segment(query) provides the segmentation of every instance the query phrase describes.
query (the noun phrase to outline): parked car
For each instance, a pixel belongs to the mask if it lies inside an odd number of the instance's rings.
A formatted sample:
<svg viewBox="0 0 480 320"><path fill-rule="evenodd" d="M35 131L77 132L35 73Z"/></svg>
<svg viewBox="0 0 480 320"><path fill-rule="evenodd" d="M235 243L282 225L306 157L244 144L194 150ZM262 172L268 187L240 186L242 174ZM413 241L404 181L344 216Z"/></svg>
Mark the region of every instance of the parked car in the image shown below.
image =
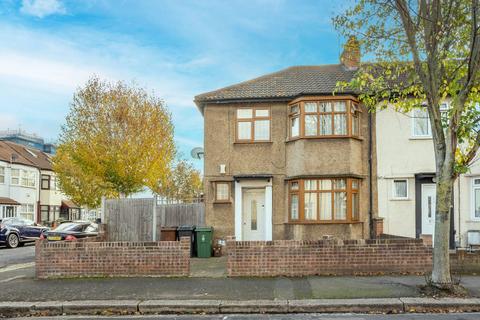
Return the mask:
<svg viewBox="0 0 480 320"><path fill-rule="evenodd" d="M7 247L11 248L15 248L19 246L23 246L25 243L34 241L40 239L40 236L49 228L35 223L36 222L18 217L13 217L11 218L6 218L0 221L0 244L6 244Z"/></svg>
<svg viewBox="0 0 480 320"><path fill-rule="evenodd" d="M49 241L73 241L82 238L90 237L98 235L98 224L86 221L75 221L71 222L66 222L62 223L54 229L43 232L41 239L46 239Z"/></svg>

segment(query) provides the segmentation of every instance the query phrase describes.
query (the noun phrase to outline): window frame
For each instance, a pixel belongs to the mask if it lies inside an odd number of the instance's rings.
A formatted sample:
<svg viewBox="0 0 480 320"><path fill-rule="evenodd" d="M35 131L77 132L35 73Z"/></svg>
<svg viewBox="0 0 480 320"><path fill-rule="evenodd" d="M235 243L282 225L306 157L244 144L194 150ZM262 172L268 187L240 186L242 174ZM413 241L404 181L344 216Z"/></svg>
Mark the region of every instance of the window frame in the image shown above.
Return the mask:
<svg viewBox="0 0 480 320"><path fill-rule="evenodd" d="M41 186L40 184L41 190L50 190L51 188L51 180L52 180L50 175L46 174L41 174L41 182L40 180ZM47 187L44 187L43 183L46 181L47 183ZM48 178L45 178L46 177Z"/></svg>
<svg viewBox="0 0 480 320"><path fill-rule="evenodd" d="M347 138L354 138L361 139L361 115L362 111L359 102L351 96L343 97L345 96L339 97L330 96L328 97L316 97L300 98L293 101L288 104L288 141L300 139ZM325 135L320 135L320 115L331 115L331 134ZM346 134L335 134L335 115L339 115L341 114L346 116ZM317 124L316 135L306 135L306 116L312 116L312 115L316 116ZM292 136L292 128L291 124L294 117L298 117L299 121L299 136ZM316 103L317 107L315 112L307 112L304 105L308 103ZM320 111L320 103L331 103L331 111L327 112ZM334 105L338 102L345 102L345 111L335 111ZM354 134L353 129L353 119L356 118L358 134ZM299 109L298 116L291 111L292 107L298 105ZM354 105L356 106L353 114Z"/></svg>
<svg viewBox="0 0 480 320"><path fill-rule="evenodd" d="M231 186L232 185L231 181L213 181L214 189L214 203L231 203L232 201L231 197L232 193ZM217 192L219 183L220 184L225 184L227 187L228 192L226 193L228 194L227 199L218 199L218 194Z"/></svg>
<svg viewBox="0 0 480 320"><path fill-rule="evenodd" d="M241 144L242 143L246 144L257 143L267 143L272 142L272 116L271 107L267 106L261 107L263 106L252 106L250 107L237 107L235 110L235 143ZM255 140L255 121L261 121L269 120L269 140ZM238 135L239 133L238 126L239 122L249 122L251 125L250 139L239 139ZM243 109L252 109L252 118L238 118L238 111ZM268 116L256 116L256 110L268 110Z"/></svg>
<svg viewBox="0 0 480 320"><path fill-rule="evenodd" d="M2 179L0 180L0 184L5 184L6 182L6 167L4 166L0 166L0 176Z"/></svg>
<svg viewBox="0 0 480 320"><path fill-rule="evenodd" d="M471 217L472 221L480 221L480 217L476 217L475 214L475 209L476 211L475 204L475 192L476 190L480 190L480 183L478 184L475 183L475 180L480 179L480 176L476 177L472 177L471 190L472 190L471 193L471 206L472 204Z"/></svg>
<svg viewBox="0 0 480 320"><path fill-rule="evenodd" d="M10 184L13 186L20 186L21 184L21 170L17 168L11 168L10 171ZM16 183L13 182L13 179L18 179L18 182ZM18 175L13 176L15 175L13 173L14 171L18 172Z"/></svg>
<svg viewBox="0 0 480 320"><path fill-rule="evenodd" d="M348 224L361 222L360 195L360 191L361 179L348 177L325 177L319 178L313 177L311 178L305 178L289 180L287 189L288 195L288 223L295 224ZM312 193L316 195L317 202L316 211L316 220L309 220L305 219L305 193ZM336 219L335 210L335 194L341 192L346 192L346 219ZM329 193L331 196L331 219L327 220L320 219L320 195L325 193ZM298 219L292 219L292 195L298 195ZM353 216L353 210L352 203L353 194L357 194L359 210L358 215L355 219ZM330 190L320 190L320 180L330 180L331 186ZM316 181L316 189L305 191L305 181L309 181L311 180ZM338 189L334 187L334 180L345 180L346 184L345 189ZM298 183L298 190L292 190L292 183ZM357 181L357 188L353 188L352 182Z"/></svg>
<svg viewBox="0 0 480 320"><path fill-rule="evenodd" d="M394 200L409 200L409 179L407 178L393 178L392 181L392 195L391 199ZM399 197L396 195L396 191L395 184L396 181L405 181L406 183L406 196L404 197Z"/></svg>

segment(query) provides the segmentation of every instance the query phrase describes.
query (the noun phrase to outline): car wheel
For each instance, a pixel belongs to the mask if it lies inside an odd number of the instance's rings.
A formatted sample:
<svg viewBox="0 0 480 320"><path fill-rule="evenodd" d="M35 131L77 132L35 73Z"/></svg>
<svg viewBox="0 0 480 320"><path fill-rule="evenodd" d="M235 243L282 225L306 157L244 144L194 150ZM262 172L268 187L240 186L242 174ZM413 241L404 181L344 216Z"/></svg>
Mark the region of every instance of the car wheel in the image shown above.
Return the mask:
<svg viewBox="0 0 480 320"><path fill-rule="evenodd" d="M7 247L11 248L15 248L18 247L19 243L19 239L17 235L12 233L12 234L9 235L7 239Z"/></svg>

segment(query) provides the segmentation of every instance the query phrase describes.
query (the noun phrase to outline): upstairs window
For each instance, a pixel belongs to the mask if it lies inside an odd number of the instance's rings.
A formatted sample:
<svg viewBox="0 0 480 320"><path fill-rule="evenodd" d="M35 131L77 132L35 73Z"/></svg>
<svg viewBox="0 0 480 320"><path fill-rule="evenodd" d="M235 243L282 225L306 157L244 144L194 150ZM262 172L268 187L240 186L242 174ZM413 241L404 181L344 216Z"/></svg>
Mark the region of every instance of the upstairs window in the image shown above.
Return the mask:
<svg viewBox="0 0 480 320"><path fill-rule="evenodd" d="M236 142L263 142L270 141L271 126L271 116L269 108L238 108L236 111Z"/></svg>
<svg viewBox="0 0 480 320"><path fill-rule="evenodd" d="M51 179L50 175L41 175L41 189L44 190L48 190L50 189L50 185Z"/></svg>
<svg viewBox="0 0 480 320"><path fill-rule="evenodd" d="M18 169L11 169L11 184L14 185L19 185L20 183L20 170Z"/></svg>
<svg viewBox="0 0 480 320"><path fill-rule="evenodd" d="M0 166L0 184L6 183L5 182L5 167Z"/></svg>
<svg viewBox="0 0 480 320"><path fill-rule="evenodd" d="M412 119L413 123L413 136L416 137L427 137L431 136L431 128L427 109L424 107L420 107L422 108L415 108L413 111L413 115Z"/></svg>
<svg viewBox="0 0 480 320"><path fill-rule="evenodd" d="M349 100L325 100L321 101L304 101L291 105L289 114L290 132L290 138L304 137L309 138L317 138L338 136L340 137L359 136L360 118L360 112L358 104Z"/></svg>

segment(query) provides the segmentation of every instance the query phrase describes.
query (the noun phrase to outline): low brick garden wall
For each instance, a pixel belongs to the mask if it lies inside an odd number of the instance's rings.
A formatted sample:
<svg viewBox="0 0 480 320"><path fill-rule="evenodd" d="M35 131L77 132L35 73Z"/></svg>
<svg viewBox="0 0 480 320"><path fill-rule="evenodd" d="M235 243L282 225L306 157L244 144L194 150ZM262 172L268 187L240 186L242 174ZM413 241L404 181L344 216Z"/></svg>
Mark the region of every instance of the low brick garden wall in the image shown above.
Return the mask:
<svg viewBox="0 0 480 320"><path fill-rule="evenodd" d="M454 253L451 253L450 256L451 269L453 273L460 274L480 274L480 251L471 252L464 250L458 250Z"/></svg>
<svg viewBox="0 0 480 320"><path fill-rule="evenodd" d="M227 249L227 270L229 276L297 276L320 275L346 275L389 274L421 274L430 272L432 265L432 251L431 247L424 245L422 239L393 239L371 240L328 240L306 241L289 240L267 241L237 241L233 238L228 238L226 243Z"/></svg>
<svg viewBox="0 0 480 320"><path fill-rule="evenodd" d="M190 238L183 238L179 241L145 242L106 242L101 238L86 238L86 240L54 242L48 242L44 240L36 241L36 277L41 279L52 278L81 277L105 277L156 276L188 276L190 269Z"/></svg>

